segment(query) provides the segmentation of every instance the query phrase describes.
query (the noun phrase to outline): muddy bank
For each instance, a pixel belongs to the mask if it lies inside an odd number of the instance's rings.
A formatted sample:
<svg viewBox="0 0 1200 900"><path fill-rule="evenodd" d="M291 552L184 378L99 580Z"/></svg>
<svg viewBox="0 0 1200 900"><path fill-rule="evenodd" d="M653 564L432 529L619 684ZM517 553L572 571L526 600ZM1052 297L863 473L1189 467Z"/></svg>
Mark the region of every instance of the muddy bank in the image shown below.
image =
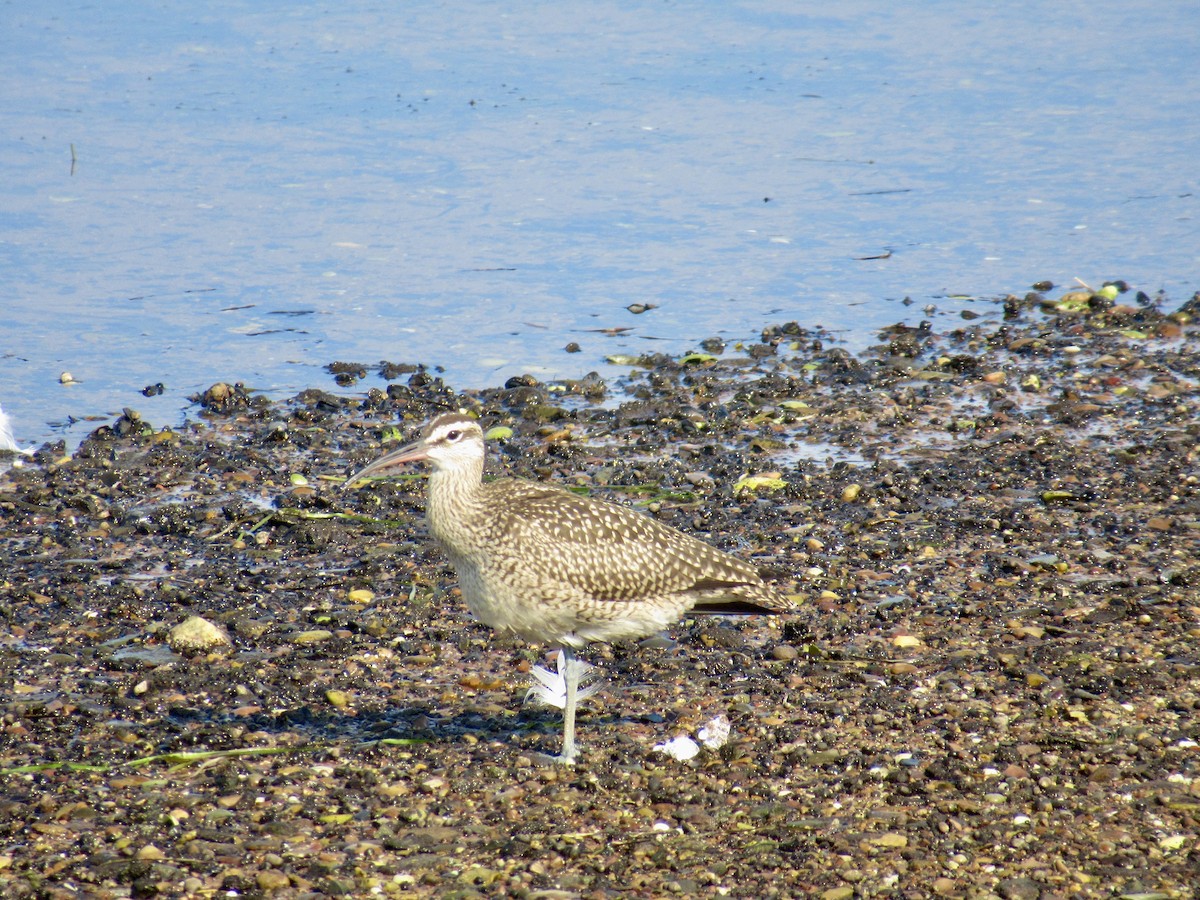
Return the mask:
<svg viewBox="0 0 1200 900"><path fill-rule="evenodd" d="M871 352L852 357L827 335L782 322L735 346L714 339L683 358L640 357L624 382L515 380L491 390L459 393L420 366L331 364L329 384L276 404L228 384L199 395L194 424L161 430L131 411L67 456L52 446L0 478L4 565L0 580L0 890L11 897L420 896L1089 897L1192 897L1200 868L1200 635L1199 302L1112 291L1065 296L1054 291L998 300L953 328L891 328ZM558 712L521 704L544 649L494 635L468 619L445 561L423 536L421 473L339 494L342 477L441 410L466 408L503 431L491 444L489 471L552 481L631 505L756 563L803 608L779 619L686 620L655 646L590 647L608 686L580 709L581 762L571 769L545 762L558 741ZM683 763L653 748L725 716L730 740ZM171 630L194 615L219 626L229 644L181 652Z"/></svg>

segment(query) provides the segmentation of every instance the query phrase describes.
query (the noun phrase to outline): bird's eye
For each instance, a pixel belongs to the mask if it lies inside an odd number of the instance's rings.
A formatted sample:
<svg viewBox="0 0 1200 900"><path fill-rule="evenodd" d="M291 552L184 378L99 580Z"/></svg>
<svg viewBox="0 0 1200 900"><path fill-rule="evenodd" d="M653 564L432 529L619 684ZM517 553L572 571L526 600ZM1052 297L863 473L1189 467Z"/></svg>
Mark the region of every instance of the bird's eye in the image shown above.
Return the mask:
<svg viewBox="0 0 1200 900"><path fill-rule="evenodd" d="M461 432L458 430L453 430L448 432L446 436L447 440L451 442L457 442L461 436Z"/></svg>

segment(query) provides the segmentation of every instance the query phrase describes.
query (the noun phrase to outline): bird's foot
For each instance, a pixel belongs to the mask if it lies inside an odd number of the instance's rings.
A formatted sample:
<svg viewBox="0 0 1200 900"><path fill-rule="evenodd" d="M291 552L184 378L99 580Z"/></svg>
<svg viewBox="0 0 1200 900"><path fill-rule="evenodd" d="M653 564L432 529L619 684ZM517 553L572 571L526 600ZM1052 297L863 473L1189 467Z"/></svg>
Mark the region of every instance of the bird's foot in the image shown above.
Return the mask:
<svg viewBox="0 0 1200 900"><path fill-rule="evenodd" d="M561 753L555 757L556 761L564 765L574 765L578 755L578 749L573 739L569 739L564 742Z"/></svg>
<svg viewBox="0 0 1200 900"><path fill-rule="evenodd" d="M568 766L574 766L578 758L575 754L569 756L538 751L529 754L530 757L534 764L540 767L547 767L559 765Z"/></svg>

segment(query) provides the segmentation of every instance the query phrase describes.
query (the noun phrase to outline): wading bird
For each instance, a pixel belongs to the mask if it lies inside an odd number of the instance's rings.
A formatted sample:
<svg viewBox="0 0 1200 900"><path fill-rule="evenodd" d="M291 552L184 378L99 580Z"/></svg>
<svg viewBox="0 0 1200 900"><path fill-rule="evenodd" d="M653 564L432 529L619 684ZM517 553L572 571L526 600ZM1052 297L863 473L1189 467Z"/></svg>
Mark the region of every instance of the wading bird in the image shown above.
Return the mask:
<svg viewBox="0 0 1200 900"><path fill-rule="evenodd" d="M575 718L580 673L587 668L573 652L590 642L643 638L676 623L685 613L770 614L793 610L794 603L765 583L754 566L632 509L578 495L557 487L510 477L483 483L485 448L483 432L474 419L456 412L437 416L415 442L384 455L351 476L343 487L405 463L426 459L433 467L428 482L427 517L430 531L449 557L470 612L493 629L536 642L551 642L562 646L566 689L561 760L571 762L576 755Z"/></svg>

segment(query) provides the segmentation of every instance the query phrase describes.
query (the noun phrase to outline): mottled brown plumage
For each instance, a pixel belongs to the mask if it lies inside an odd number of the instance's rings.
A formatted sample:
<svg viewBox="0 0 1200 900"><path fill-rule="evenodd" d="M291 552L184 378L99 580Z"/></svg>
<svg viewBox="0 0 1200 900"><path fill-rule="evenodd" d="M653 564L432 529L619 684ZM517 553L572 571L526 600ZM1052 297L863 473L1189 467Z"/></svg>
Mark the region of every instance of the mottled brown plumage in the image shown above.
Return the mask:
<svg viewBox="0 0 1200 900"><path fill-rule="evenodd" d="M629 508L583 497L557 487L516 479L482 480L485 450L482 430L474 420L461 414L444 414L429 424L420 440L384 456L349 478L347 486L365 476L405 462L427 459L431 462L427 514L430 530L449 557L458 576L465 601L477 618L499 631L563 645L568 660L563 759L573 758L574 692L571 675L572 650L591 642L645 637L669 626L690 610L714 613L772 613L789 611L794 604L763 582L755 567Z"/></svg>

